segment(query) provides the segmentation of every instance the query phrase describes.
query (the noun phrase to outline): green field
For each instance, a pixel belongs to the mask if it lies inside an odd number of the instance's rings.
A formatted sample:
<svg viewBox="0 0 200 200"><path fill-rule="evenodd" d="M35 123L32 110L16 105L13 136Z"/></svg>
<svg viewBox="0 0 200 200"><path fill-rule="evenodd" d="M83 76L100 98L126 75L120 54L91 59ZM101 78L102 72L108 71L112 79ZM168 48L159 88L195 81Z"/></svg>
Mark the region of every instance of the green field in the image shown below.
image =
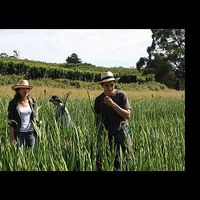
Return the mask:
<svg viewBox="0 0 200 200"><path fill-rule="evenodd" d="M35 147L33 151L20 149L10 145L7 133L7 108L10 98L6 97L0 99L0 112L1 116L0 121L0 171L23 171L21 170L31 171L95 171L96 155L96 133L94 113L92 109L93 103L93 99L69 99L67 103L74 125L71 129L63 129L55 123L54 114L54 106L48 102L48 99L40 98L37 99L37 107L42 106L39 110L39 117L43 122L42 126L38 134ZM130 134L133 141L133 151L129 158L130 160L128 166L130 171L185 171L185 103L184 99L135 99L131 98L130 101L132 108L132 113L129 121L130 129ZM103 155L103 170L108 171L112 171L113 165L113 154L107 154L108 141L106 136L102 147ZM122 154L122 170L124 170L124 160Z"/></svg>

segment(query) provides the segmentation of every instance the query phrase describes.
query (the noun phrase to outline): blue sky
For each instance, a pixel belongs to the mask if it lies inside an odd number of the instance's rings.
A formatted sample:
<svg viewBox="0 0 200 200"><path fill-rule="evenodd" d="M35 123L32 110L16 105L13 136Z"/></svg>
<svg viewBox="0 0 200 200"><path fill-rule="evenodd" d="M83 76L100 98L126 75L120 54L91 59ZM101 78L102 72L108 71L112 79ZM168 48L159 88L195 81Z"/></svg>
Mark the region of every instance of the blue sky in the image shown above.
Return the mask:
<svg viewBox="0 0 200 200"><path fill-rule="evenodd" d="M150 29L0 29L0 53L7 53L9 56L14 55L13 50L18 50L21 59L25 59L41 61L52 63L65 63L66 58L75 52L83 62L105 67L135 67L140 57L147 57L147 47L150 46L152 41Z"/></svg>

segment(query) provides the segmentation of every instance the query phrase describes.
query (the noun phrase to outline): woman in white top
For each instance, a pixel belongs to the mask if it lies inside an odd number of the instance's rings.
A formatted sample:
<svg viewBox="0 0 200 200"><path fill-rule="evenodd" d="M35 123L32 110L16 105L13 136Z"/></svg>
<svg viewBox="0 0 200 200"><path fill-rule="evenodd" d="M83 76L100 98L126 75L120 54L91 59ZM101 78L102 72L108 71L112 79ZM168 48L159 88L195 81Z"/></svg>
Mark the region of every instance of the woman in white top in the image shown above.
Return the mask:
<svg viewBox="0 0 200 200"><path fill-rule="evenodd" d="M8 128L11 141L12 144L15 144L18 137L20 143L19 145L22 149L25 145L26 146L30 148L33 148L35 143L35 133L32 122L34 121L35 113L35 104L34 99L32 99L29 95L30 90L34 87L30 86L27 80L20 80L17 84L12 87L12 89L16 91L14 98L9 102L8 111Z"/></svg>

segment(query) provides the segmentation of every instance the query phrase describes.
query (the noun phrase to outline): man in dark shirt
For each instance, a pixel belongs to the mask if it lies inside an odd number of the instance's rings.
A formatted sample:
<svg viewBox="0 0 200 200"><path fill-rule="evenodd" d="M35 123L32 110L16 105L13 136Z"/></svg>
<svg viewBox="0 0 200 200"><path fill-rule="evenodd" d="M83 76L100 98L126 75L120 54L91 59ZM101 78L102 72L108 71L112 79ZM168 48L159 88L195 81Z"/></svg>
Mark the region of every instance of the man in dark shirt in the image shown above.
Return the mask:
<svg viewBox="0 0 200 200"><path fill-rule="evenodd" d="M101 84L104 90L103 93L96 97L94 107L96 115L98 131L98 135L97 146L98 150L100 149L99 147L102 134L104 129L108 132L108 136L110 148L112 151L113 137L114 139L114 146L116 150L114 165L114 170L120 170L120 159L119 161L120 145L122 150L125 155L126 147L126 140L128 135L130 140L130 136L128 134L128 120L130 117L130 113L131 107L127 96L123 92L116 89L115 87L116 83L120 78L115 79L112 73L110 71L101 74ZM97 158L96 162L97 166L97 170L102 170L102 158L99 150L97 153Z"/></svg>

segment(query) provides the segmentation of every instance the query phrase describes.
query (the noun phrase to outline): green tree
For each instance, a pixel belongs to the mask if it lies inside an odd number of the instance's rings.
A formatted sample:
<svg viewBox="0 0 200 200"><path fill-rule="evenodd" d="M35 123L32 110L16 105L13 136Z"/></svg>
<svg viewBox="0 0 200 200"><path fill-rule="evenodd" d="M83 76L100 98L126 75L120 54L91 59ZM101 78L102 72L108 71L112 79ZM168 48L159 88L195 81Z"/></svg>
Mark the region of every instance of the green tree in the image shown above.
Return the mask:
<svg viewBox="0 0 200 200"><path fill-rule="evenodd" d="M8 58L9 57L6 53L2 52L4 53L0 53L0 58Z"/></svg>
<svg viewBox="0 0 200 200"><path fill-rule="evenodd" d="M185 30L183 29L152 29L152 39L153 39L151 47L154 55L154 53L157 53L162 52L166 55L169 62L172 63L175 68L175 69L185 72Z"/></svg>
<svg viewBox="0 0 200 200"><path fill-rule="evenodd" d="M142 66L145 66L148 60L147 58L143 57L142 56L136 64L136 68L139 70L140 70L144 67Z"/></svg>
<svg viewBox="0 0 200 200"><path fill-rule="evenodd" d="M17 50L13 50L14 53L13 58L14 56L17 60L19 57L19 51Z"/></svg>
<svg viewBox="0 0 200 200"><path fill-rule="evenodd" d="M146 64L145 69L146 73L154 73L156 81L162 82L168 86L173 87L177 89L184 89L185 79L185 29L151 29L152 33L152 45L147 48L147 52L149 55L147 59L141 58L138 62L139 68L142 64Z"/></svg>
<svg viewBox="0 0 200 200"><path fill-rule="evenodd" d="M78 63L82 63L81 59L77 57L79 56L75 53L74 53L72 54L70 55L72 56L68 56L68 58L66 60L67 63L74 63L74 64Z"/></svg>

